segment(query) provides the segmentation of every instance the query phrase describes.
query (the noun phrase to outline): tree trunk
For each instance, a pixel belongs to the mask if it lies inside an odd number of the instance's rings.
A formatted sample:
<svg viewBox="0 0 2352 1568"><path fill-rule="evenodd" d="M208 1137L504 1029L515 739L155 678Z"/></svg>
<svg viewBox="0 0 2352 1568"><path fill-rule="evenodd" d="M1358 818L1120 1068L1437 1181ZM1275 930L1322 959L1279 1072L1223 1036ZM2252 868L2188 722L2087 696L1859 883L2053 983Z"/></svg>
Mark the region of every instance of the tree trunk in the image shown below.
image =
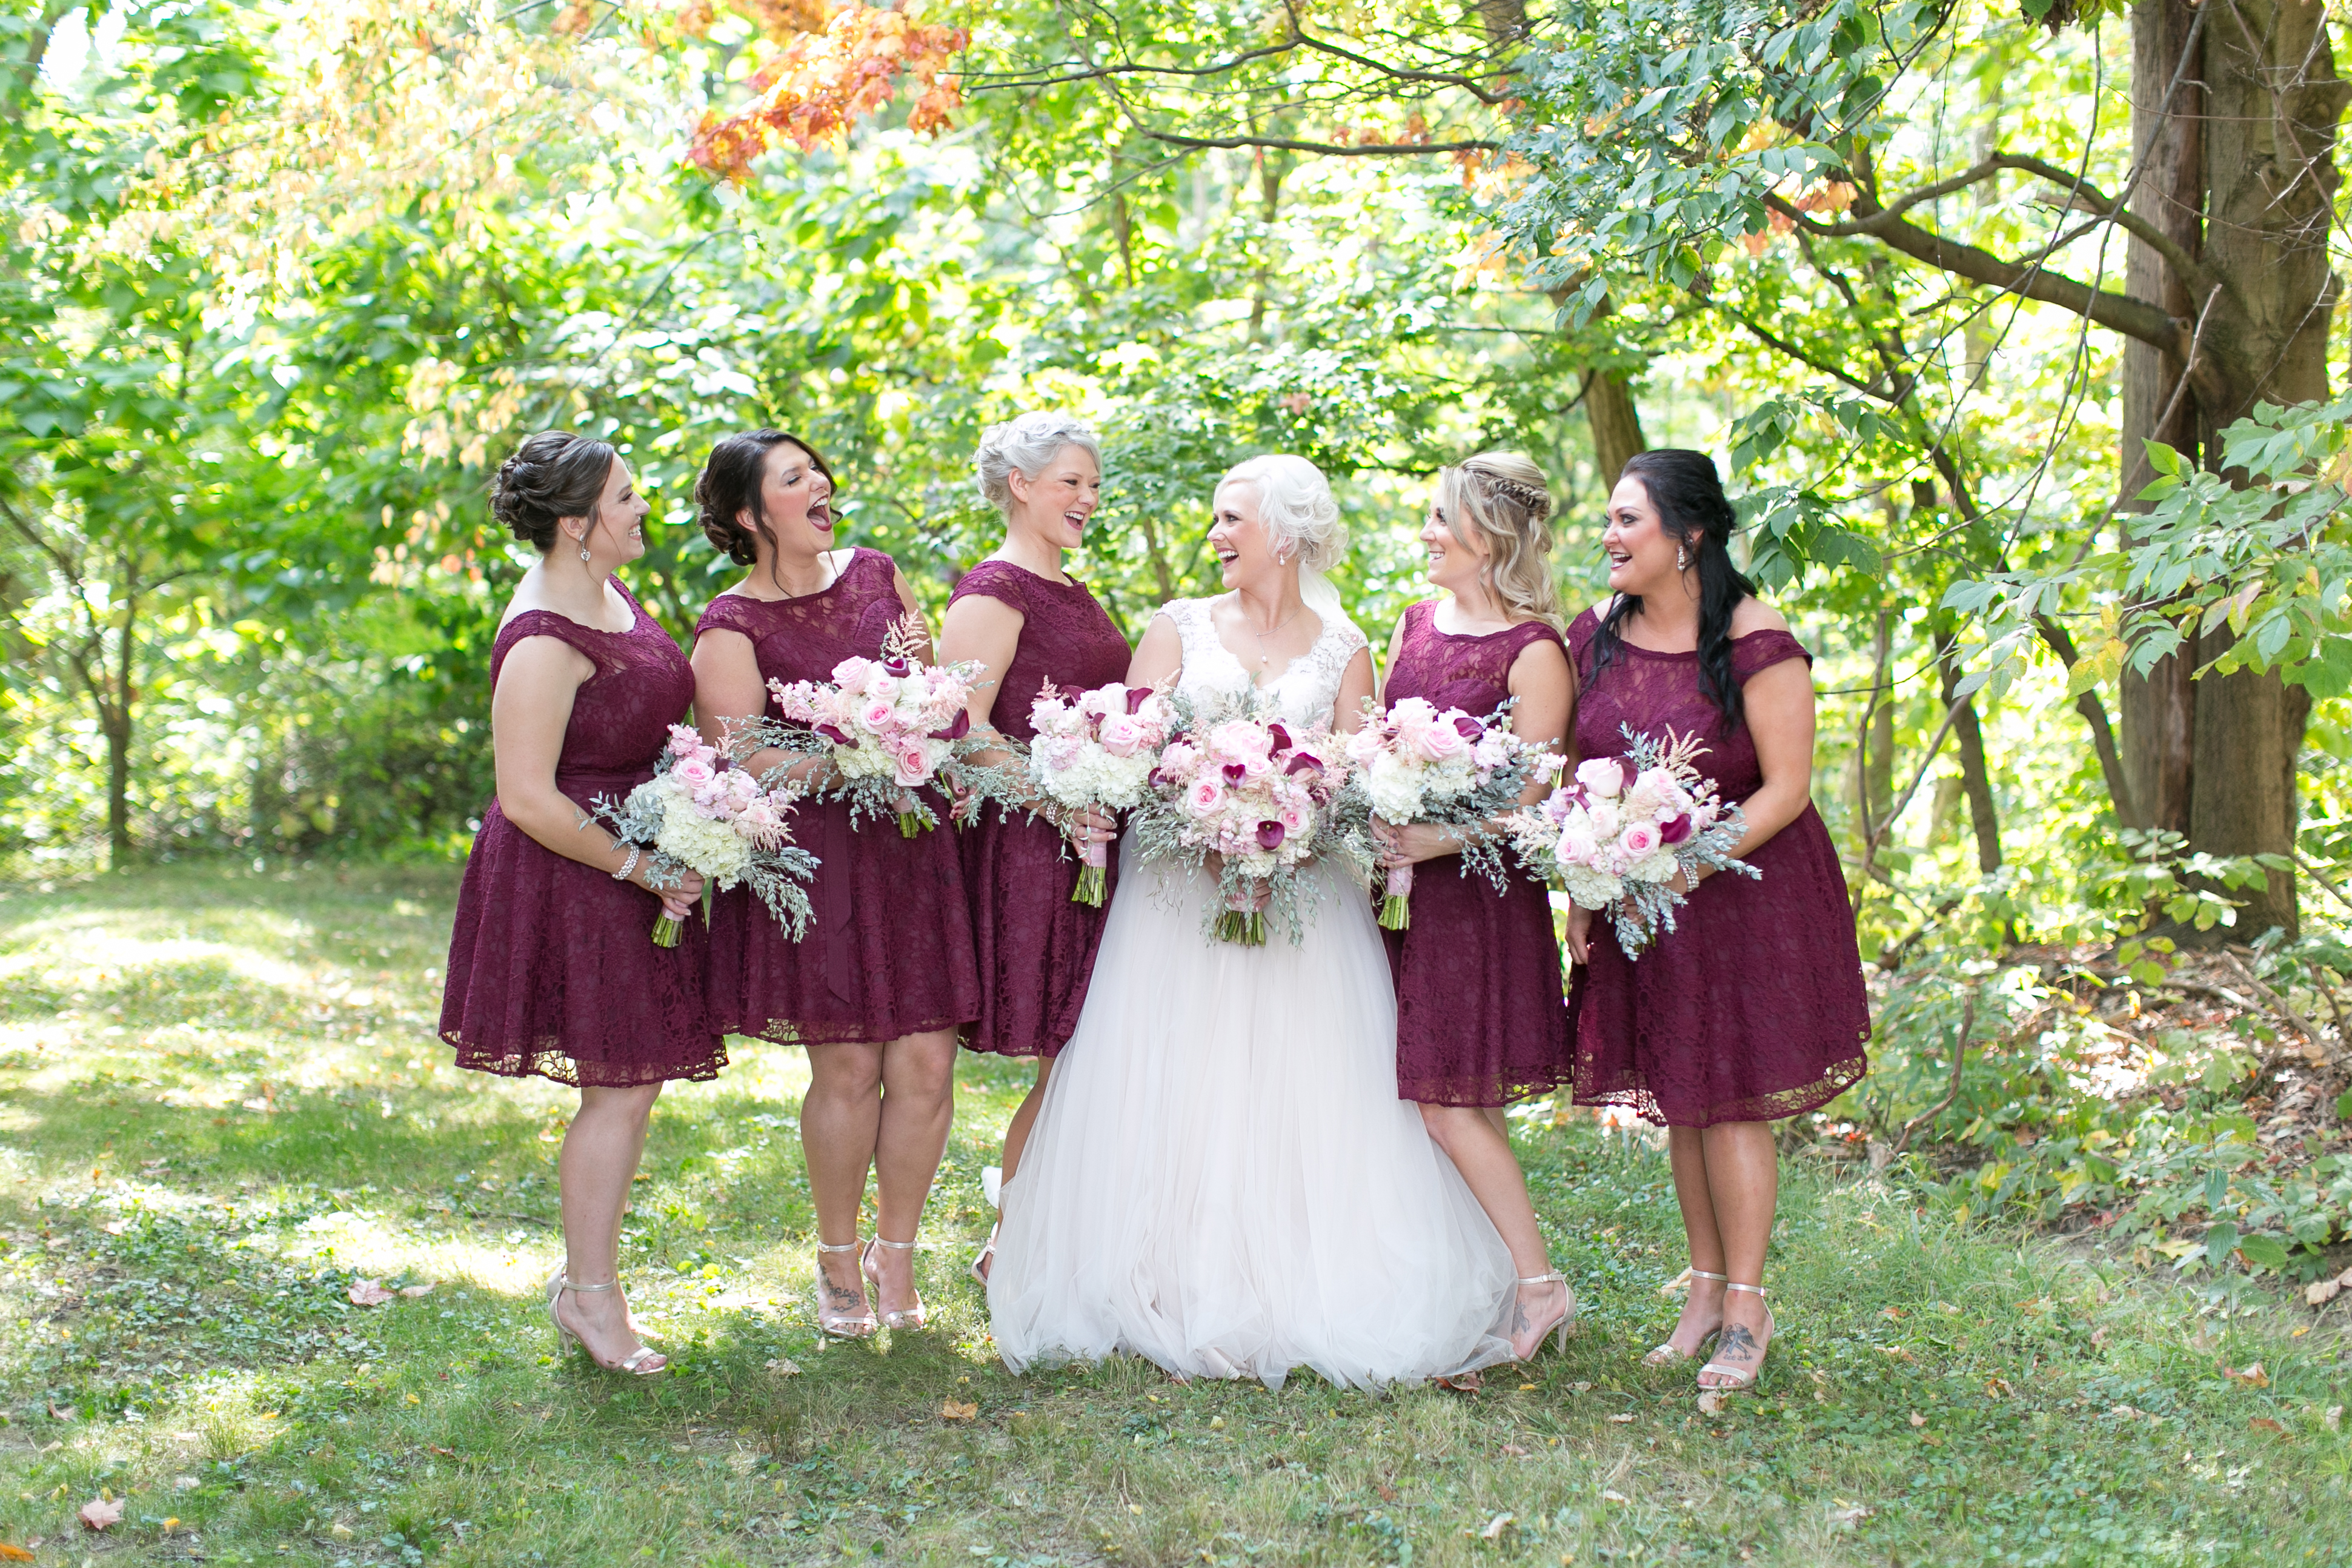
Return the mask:
<svg viewBox="0 0 2352 1568"><path fill-rule="evenodd" d="M1636 406L1625 377L1609 370L1594 369L1584 372L1582 399L1604 492L1613 489L1626 461L1648 449Z"/></svg>
<svg viewBox="0 0 2352 1568"><path fill-rule="evenodd" d="M108 744L108 816L110 872L127 869L132 854L129 798L133 729L136 626L141 586L135 563L125 573L125 588L118 652L118 668L108 682L112 691L97 693L101 728ZM105 667L102 651L96 664L101 672Z"/></svg>
<svg viewBox="0 0 2352 1568"><path fill-rule="evenodd" d="M1989 767L1979 719L1971 700L1957 696L1957 687L1965 671L1949 657L1956 639L1946 637L1939 650L1942 700L1948 710L1957 702L1953 729L1960 763L1962 792L1968 802L1980 873L1989 876L2000 869L2002 859L1997 808L1990 782Z"/></svg>
<svg viewBox="0 0 2352 1568"><path fill-rule="evenodd" d="M2326 247L2338 177L2332 150L2347 89L2336 79L2323 6L2313 0L2240 0L2209 10L2194 53L2188 48L2199 8L2189 0L2136 0L2134 10L2134 151L2147 163L2134 207L2208 268L2218 284L2199 289L2136 240L2126 251L2131 292L2198 326L2189 365L2135 342L2126 351L2121 500L2126 504L2148 480L2145 440L2160 438L2209 468L2218 465L2218 432L2262 402L2301 403L2326 396L2326 334L2336 295ZM2122 700L2126 770L2146 821L2186 834L2191 850L2229 856L2293 851L2296 816L2295 765L2310 706L2307 694L2268 675L2190 678L2230 644L2222 633L2199 638L2143 678L2124 677ZM2294 877L2273 871L2266 887L2244 890L2235 934L2250 938L2274 925L2298 931Z"/></svg>

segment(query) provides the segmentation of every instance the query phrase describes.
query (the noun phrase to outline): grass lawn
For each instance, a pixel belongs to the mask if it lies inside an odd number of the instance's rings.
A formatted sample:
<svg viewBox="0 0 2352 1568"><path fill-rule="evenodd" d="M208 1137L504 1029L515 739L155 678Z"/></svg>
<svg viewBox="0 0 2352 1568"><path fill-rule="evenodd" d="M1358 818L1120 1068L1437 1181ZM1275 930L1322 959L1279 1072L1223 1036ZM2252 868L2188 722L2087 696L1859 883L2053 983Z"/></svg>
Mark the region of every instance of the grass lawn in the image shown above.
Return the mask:
<svg viewBox="0 0 2352 1568"><path fill-rule="evenodd" d="M1585 1304L1571 1348L1467 1395L1177 1384L1136 1362L1013 1379L992 1357L982 1296L962 1272L987 1224L978 1182L1027 1074L971 1057L919 1267L935 1326L855 1346L820 1346L810 1304L813 1222L793 1130L804 1068L797 1051L749 1046L721 1079L665 1095L627 1233L624 1265L637 1310L677 1372L643 1387L553 1359L538 1287L559 1255L552 1162L566 1092L453 1072L433 1034L454 874L369 869L259 875L184 867L0 898L0 1541L45 1563L733 1564L877 1561L946 1564L1645 1563L2352 1563L2341 1317L2276 1303L2235 1311L2098 1253L1952 1227L1865 1178L1790 1172L1772 1282L1781 1327L1759 1394L1702 1415L1690 1376L1639 1365L1675 1310L1659 1289L1683 1263L1664 1158L1634 1141L1528 1115L1518 1139L1558 1257ZM347 1300L356 1278L429 1289L369 1307ZM93 1500L122 1505L102 1534L76 1519Z"/></svg>

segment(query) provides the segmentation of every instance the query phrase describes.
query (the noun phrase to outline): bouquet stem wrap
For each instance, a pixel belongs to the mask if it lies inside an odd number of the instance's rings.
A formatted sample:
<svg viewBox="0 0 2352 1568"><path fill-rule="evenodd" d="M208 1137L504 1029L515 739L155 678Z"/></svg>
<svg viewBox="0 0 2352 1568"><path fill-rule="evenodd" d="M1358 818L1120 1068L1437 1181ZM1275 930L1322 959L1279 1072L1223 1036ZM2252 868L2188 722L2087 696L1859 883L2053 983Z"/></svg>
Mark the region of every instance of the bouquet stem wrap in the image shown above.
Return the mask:
<svg viewBox="0 0 2352 1568"><path fill-rule="evenodd" d="M1070 900L1095 908L1100 908L1105 900L1107 887L1106 874L1108 845L1088 841L1081 850L1082 867Z"/></svg>
<svg viewBox="0 0 2352 1568"><path fill-rule="evenodd" d="M1410 928L1410 896L1414 880L1413 868L1409 865L1391 867L1386 875L1384 894L1379 917L1380 927L1391 931L1403 931Z"/></svg>
<svg viewBox="0 0 2352 1568"><path fill-rule="evenodd" d="M1265 944L1265 917L1262 910L1254 907L1255 889L1252 889L1239 902L1229 902L1217 918L1213 933L1217 939L1246 947L1258 947Z"/></svg>

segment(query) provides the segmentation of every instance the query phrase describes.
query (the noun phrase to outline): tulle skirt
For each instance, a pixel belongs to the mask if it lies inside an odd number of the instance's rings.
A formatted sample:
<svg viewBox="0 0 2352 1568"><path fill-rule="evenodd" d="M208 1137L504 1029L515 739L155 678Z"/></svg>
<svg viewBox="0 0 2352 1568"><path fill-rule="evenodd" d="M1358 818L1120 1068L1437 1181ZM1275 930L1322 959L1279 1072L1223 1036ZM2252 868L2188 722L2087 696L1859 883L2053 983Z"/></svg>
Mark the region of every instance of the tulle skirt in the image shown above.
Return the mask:
<svg viewBox="0 0 2352 1568"><path fill-rule="evenodd" d="M1365 892L1328 873L1302 943L1277 926L1259 949L1210 941L1202 918L1214 884L1137 858L1130 839L1121 847L1120 880L1077 1028L1059 1056L1015 1180L1008 1184L989 1295L997 1347L1011 1369L1136 1352L1181 1375L1258 1378L1275 1388L1302 1365L1340 1386L1375 1386L1476 1369L1506 1360L1515 1272L1506 1247L1459 1175L1395 1089L1396 1015L1384 949Z"/></svg>

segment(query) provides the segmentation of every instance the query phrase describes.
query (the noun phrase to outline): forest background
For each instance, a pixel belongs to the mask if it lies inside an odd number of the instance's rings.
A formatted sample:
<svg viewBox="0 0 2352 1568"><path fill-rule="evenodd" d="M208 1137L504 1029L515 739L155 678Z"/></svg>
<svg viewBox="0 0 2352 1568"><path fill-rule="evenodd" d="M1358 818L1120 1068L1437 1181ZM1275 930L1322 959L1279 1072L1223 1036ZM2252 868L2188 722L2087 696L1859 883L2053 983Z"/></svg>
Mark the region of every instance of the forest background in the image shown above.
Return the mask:
<svg viewBox="0 0 2352 1568"><path fill-rule="evenodd" d="M718 434L764 422L803 432L840 472L848 539L893 552L933 607L996 537L968 467L981 426L1028 406L1075 410L1106 435L1107 500L1078 569L1131 636L1161 599L1213 586L1203 539L1214 477L1255 451L1301 451L1334 477L1354 531L1341 588L1375 639L1421 590L1414 533L1437 466L1492 446L1528 451L1554 476L1567 602L1597 598L1600 505L1620 464L1647 445L1709 450L1743 501L1742 558L1820 658L1816 795L1844 857L1880 1017L1874 1078L1790 1138L1895 1174L1938 1205L2099 1227L2229 1301L2278 1274L2329 1301L2352 1214L2342 983L2352 860L2352 444L2331 363L2352 365L2342 294L2341 10L2305 0L1485 0L1468 11L1390 0L859 5L854 0L314 1L0 2L0 861L34 882L170 859L459 861L489 790L487 651L525 552L489 526L488 476L521 434L562 425L614 440L656 509L633 586L677 634L732 574L692 526L691 478Z"/></svg>

